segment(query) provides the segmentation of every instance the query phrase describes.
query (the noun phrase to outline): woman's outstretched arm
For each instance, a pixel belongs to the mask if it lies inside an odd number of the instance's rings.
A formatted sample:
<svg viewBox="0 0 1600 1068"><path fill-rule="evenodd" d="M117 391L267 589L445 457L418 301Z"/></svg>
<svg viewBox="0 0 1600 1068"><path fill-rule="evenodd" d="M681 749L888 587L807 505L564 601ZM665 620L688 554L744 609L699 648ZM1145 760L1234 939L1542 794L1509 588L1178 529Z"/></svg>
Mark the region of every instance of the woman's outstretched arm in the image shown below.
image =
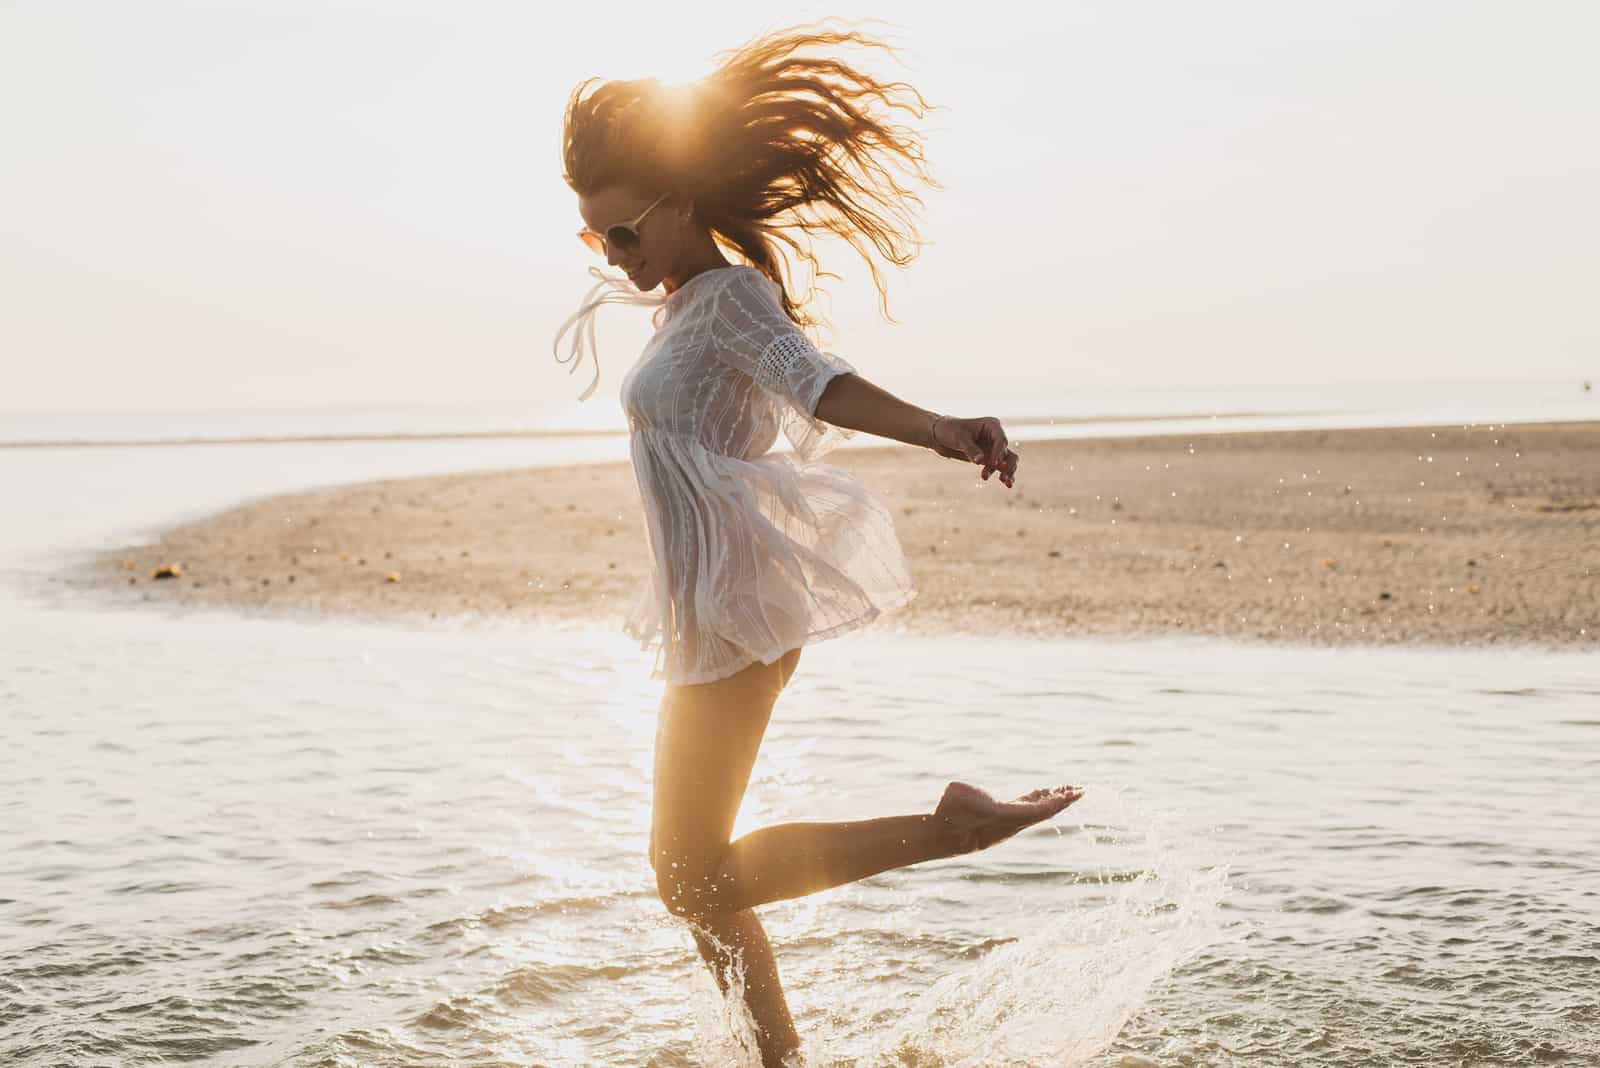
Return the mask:
<svg viewBox="0 0 1600 1068"><path fill-rule="evenodd" d="M933 448L935 444L930 434L931 424L938 414L902 400L856 373L833 376L818 401L815 416L827 423L924 448Z"/></svg>
<svg viewBox="0 0 1600 1068"><path fill-rule="evenodd" d="M944 415L934 436L934 422L940 415L902 400L856 373L834 375L818 399L814 415L823 422L930 449L945 457L982 464L984 480L997 470L1008 487L1013 483L1018 460L998 419L991 417L964 419Z"/></svg>

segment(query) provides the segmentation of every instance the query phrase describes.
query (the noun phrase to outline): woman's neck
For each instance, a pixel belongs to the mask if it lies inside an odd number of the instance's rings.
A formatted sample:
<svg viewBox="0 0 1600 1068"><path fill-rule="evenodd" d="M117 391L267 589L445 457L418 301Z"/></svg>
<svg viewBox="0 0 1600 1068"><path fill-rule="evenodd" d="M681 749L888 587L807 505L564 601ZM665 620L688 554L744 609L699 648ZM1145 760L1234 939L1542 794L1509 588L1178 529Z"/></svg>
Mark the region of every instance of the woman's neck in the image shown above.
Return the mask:
<svg viewBox="0 0 1600 1068"><path fill-rule="evenodd" d="M688 261L663 277L663 287L669 296L693 277L705 271L734 266L723 256L721 251L707 233L704 247L696 249L696 254Z"/></svg>

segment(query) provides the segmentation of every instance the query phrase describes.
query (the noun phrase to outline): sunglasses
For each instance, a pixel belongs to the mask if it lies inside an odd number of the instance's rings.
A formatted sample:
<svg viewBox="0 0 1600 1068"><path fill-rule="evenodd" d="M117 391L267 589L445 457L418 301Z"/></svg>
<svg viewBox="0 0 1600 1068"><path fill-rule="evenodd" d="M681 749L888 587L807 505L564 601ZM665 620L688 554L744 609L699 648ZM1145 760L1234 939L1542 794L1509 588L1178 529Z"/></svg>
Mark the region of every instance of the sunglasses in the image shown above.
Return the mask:
<svg viewBox="0 0 1600 1068"><path fill-rule="evenodd" d="M608 247L614 247L624 252L630 253L637 250L640 239L637 227L652 210L670 195L670 191L664 194L631 221L614 224L606 228L603 235L586 227L578 232L578 236L585 245L594 252L602 255L606 254Z"/></svg>

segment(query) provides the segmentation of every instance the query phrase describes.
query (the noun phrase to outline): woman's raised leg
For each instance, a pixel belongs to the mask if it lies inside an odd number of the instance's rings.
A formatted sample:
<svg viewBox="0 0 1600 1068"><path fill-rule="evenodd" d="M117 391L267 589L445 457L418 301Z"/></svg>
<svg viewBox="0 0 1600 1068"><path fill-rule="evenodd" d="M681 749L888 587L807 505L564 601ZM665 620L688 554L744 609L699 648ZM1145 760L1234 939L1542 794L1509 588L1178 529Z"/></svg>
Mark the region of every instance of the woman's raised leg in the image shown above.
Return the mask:
<svg viewBox="0 0 1600 1068"><path fill-rule="evenodd" d="M967 783L951 782L932 813L830 823L787 823L760 828L730 843L731 830L774 704L798 662L798 648L773 665L755 664L731 677L708 684L670 687L663 699L656 741L654 804L650 853L660 895L670 911L696 924L696 943L724 991L735 955L743 961L745 1000L758 1027L764 1064L778 1068L783 1056L799 1046L769 943L753 909L756 905L805 895L907 865L987 848L1059 812L1082 796L1077 786L1036 789L1011 801L999 801Z"/></svg>
<svg viewBox="0 0 1600 1068"><path fill-rule="evenodd" d="M838 822L791 822L759 828L731 843L716 874L723 907L735 910L806 895L902 867L988 848L1055 814L1082 797L1081 788L1067 785L1034 790L1010 801L998 801L983 790L962 782L951 782L933 813Z"/></svg>

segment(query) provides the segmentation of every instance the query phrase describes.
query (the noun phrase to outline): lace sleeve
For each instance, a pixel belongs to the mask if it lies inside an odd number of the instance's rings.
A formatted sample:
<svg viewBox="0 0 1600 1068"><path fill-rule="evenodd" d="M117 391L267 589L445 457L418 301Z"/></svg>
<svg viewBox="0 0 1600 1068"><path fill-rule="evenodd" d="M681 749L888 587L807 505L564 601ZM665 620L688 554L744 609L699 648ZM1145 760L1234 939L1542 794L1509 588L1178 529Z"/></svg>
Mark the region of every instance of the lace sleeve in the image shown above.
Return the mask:
<svg viewBox="0 0 1600 1068"><path fill-rule="evenodd" d="M816 460L856 432L821 421L814 413L827 384L837 375L856 372L856 368L839 356L819 349L784 312L777 285L753 267L731 271L714 297L710 346L718 358L749 375L758 386L782 402L782 429L802 461Z"/></svg>

